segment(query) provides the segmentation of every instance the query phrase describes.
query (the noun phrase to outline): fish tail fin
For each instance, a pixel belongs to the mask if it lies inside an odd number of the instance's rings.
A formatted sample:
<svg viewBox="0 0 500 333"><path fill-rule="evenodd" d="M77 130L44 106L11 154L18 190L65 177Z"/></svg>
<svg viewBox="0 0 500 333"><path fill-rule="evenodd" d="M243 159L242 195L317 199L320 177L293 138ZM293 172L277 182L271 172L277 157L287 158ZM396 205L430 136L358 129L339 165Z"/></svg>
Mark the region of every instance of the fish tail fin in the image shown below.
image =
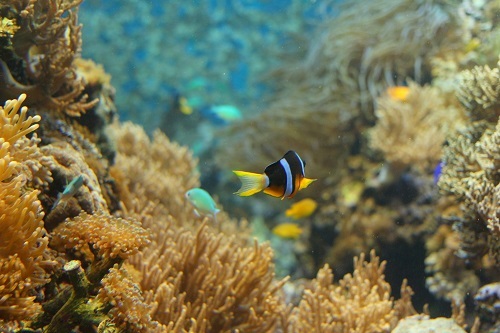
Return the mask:
<svg viewBox="0 0 500 333"><path fill-rule="evenodd" d="M303 178L300 184L300 186L299 190L307 188L310 184L317 180L318 179L315 179Z"/></svg>
<svg viewBox="0 0 500 333"><path fill-rule="evenodd" d="M266 174L260 174L242 171L233 171L242 183L241 187L238 191L233 193L242 196L250 196L261 191L268 186L268 180Z"/></svg>
<svg viewBox="0 0 500 333"><path fill-rule="evenodd" d="M61 194L58 194L58 196L56 200L53 204L52 206L52 210L54 210L56 206L60 203L62 197Z"/></svg>

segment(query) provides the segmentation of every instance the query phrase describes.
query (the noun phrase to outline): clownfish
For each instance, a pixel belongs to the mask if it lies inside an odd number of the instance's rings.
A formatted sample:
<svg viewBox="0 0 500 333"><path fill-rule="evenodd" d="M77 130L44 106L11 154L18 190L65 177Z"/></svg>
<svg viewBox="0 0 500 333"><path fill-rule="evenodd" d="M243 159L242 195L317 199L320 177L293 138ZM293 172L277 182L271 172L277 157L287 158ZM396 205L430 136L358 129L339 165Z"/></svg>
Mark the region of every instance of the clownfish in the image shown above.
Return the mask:
<svg viewBox="0 0 500 333"><path fill-rule="evenodd" d="M241 188L233 194L241 196L250 196L261 191L271 196L285 198L292 198L298 191L307 187L317 179L305 178L305 163L295 151L290 150L278 161L271 164L266 167L263 174L241 171L233 171L240 180L242 184Z"/></svg>

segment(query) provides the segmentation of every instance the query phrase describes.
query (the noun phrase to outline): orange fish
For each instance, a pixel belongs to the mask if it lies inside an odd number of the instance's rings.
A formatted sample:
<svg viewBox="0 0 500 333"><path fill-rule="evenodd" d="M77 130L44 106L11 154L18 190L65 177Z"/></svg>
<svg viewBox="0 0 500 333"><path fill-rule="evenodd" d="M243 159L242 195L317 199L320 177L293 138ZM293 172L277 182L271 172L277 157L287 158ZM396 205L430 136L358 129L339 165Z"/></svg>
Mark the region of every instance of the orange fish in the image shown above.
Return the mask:
<svg viewBox="0 0 500 333"><path fill-rule="evenodd" d="M394 86L392 87L388 87L387 89L387 93L392 100L400 101L403 102L407 101L407 100L410 90L408 86Z"/></svg>

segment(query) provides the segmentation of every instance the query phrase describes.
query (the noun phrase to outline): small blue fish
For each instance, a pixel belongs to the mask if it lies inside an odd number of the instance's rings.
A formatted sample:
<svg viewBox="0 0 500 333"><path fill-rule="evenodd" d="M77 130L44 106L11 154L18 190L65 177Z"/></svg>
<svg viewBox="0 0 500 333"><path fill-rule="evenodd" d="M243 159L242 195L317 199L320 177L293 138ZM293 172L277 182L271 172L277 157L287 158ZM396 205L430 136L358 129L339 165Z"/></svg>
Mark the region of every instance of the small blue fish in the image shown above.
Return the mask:
<svg viewBox="0 0 500 333"><path fill-rule="evenodd" d="M433 177L434 185L437 185L438 182L442 173L442 170L445 165L443 161L440 161L436 166L433 172Z"/></svg>
<svg viewBox="0 0 500 333"><path fill-rule="evenodd" d="M200 111L202 114L204 116L215 124L226 125L235 121L243 119L241 111L237 107L230 105L217 105L204 108Z"/></svg>
<svg viewBox="0 0 500 333"><path fill-rule="evenodd" d="M193 188L186 192L185 196L190 203L195 207L194 212L199 216L203 215L206 216L212 216L215 223L216 223L216 214L221 211L216 207L216 203L208 192L200 188Z"/></svg>
<svg viewBox="0 0 500 333"><path fill-rule="evenodd" d="M58 197L54 203L52 207L53 210L60 202L65 202L75 195L76 193L83 184L84 183L84 179L82 175L80 175L76 177L67 185L62 193L59 193Z"/></svg>

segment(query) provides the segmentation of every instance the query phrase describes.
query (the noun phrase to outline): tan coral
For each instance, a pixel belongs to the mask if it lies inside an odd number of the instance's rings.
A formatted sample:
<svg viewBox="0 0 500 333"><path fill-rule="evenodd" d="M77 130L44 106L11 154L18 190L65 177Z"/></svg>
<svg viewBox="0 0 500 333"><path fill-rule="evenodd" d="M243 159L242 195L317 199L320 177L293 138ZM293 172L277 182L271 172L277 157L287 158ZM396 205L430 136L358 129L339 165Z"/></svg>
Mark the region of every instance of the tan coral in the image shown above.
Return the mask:
<svg viewBox="0 0 500 333"><path fill-rule="evenodd" d="M122 205L121 210L125 216L139 216L145 211L154 218L145 220L144 226L153 230L164 228L163 223L172 223L196 230L202 219L196 217L192 206L186 202L185 195L186 191L199 185L199 173L197 169L197 161L188 149L170 141L161 131L154 132L152 142L140 126L128 122L119 126L114 124L111 129L112 135L115 139L117 151L114 164L110 169L110 174L116 181L117 187ZM244 244L248 242L249 229L246 221L237 222L222 211L217 215L218 230L228 235L236 235L240 243ZM210 228L217 227L211 223Z"/></svg>
<svg viewBox="0 0 500 333"><path fill-rule="evenodd" d="M401 318L415 313L410 300L411 290L403 283L401 294L403 295L401 301L395 301L390 297L391 290L390 286L384 279L385 262L381 262L372 250L370 262L365 261L364 254L354 260L354 274L347 274L337 285L333 285L333 274L327 265L320 270L311 287L305 290L303 298L298 307L293 310L289 319L286 332L321 332L326 331L344 333L373 333L390 332Z"/></svg>
<svg viewBox="0 0 500 333"><path fill-rule="evenodd" d="M25 149L29 152L36 152L36 140L32 146L18 143L28 140L24 136L37 128L35 122L39 121L39 117L26 117L27 109L20 107L25 97L21 95L19 99L8 101L3 108L0 107L0 222L3 231L0 235L0 319L19 320L30 318L39 310L39 305L34 302L34 289L48 282L46 270L53 264L48 258L47 249L48 239L43 222L44 215L41 204L37 197L40 192L32 189L25 189L26 178L34 175L29 175L33 165Z"/></svg>
<svg viewBox="0 0 500 333"><path fill-rule="evenodd" d="M464 218L454 224L459 233L462 241L461 248L462 255L475 257L482 255L489 250L489 254L496 262L500 262L500 249L498 245L498 240L500 236L500 213L498 203L500 199L500 190L498 168L500 157L500 152L497 147L500 140L500 120L494 130L490 124L483 121L474 123L456 136L449 139L449 145L445 151L445 167L441 178L438 184L442 193L454 195L460 201L465 212Z"/></svg>
<svg viewBox="0 0 500 333"><path fill-rule="evenodd" d="M85 79L86 83L92 86L97 85L109 85L111 82L111 75L105 72L104 68L101 64L97 64L93 61L89 59L76 58L74 61L76 67L81 76Z"/></svg>
<svg viewBox="0 0 500 333"><path fill-rule="evenodd" d="M68 219L54 230L51 245L55 248L79 250L87 254L90 252L88 246L92 246L98 253L102 257L114 258L118 256L124 259L136 253L142 248L149 243L149 232L143 229L138 221L131 219L124 219L111 216L102 212L98 212L91 215L83 213L72 219Z"/></svg>
<svg viewBox="0 0 500 333"><path fill-rule="evenodd" d="M145 303L140 287L133 279L124 266L120 267L116 264L110 271L102 281L102 286L95 300L105 305L110 305L113 307L108 314L112 317L112 322L122 329L133 332L152 332L158 328L158 324L152 320L150 314L151 306Z"/></svg>
<svg viewBox="0 0 500 333"><path fill-rule="evenodd" d="M138 197L143 205L147 205L149 200L155 204L155 213L157 217L172 215L176 217L179 222L189 219L192 215L192 209L185 202L184 193L191 188L199 186L198 173L196 169L196 161L187 148L182 147L172 142L163 133L155 132L152 143L144 131L140 126L129 123L113 127L117 150L114 166L111 169L111 173L118 181L120 197L127 210L132 208L134 197Z"/></svg>
<svg viewBox="0 0 500 333"><path fill-rule="evenodd" d="M375 113L378 119L376 125L370 132L370 147L382 151L386 160L398 169L413 166L422 170L437 163L441 157L443 144L447 134L457 126L457 119L460 119L460 111L446 104L439 89L428 86L423 87L411 82L409 86L410 92L406 101L401 101L385 95L378 99Z"/></svg>
<svg viewBox="0 0 500 333"><path fill-rule="evenodd" d="M40 115L28 116L28 108L22 105L27 97L26 94L21 94L19 98L6 101L4 106L0 113L1 138L9 143L9 151L13 159L24 163L19 163L16 167L18 171L23 177L25 182L29 182L32 186L37 188L47 186L52 180L51 173L49 169L52 165L51 160L43 155L38 147L40 140L35 133L29 140L25 135L34 131L39 127L38 123L41 119Z"/></svg>
<svg viewBox="0 0 500 333"><path fill-rule="evenodd" d="M179 228L171 225L164 225L164 230L157 230L157 242L130 260L143 275L141 287L145 292L145 300L154 306L151 317L161 323L165 331L186 332L226 331L269 332L277 325L277 318L284 309L278 291L285 281L277 282L274 278L274 268L272 262L272 252L268 244L259 245L255 243L253 247L242 247L232 239L220 234L216 234L204 225L200 226L195 234L183 228Z"/></svg>
<svg viewBox="0 0 500 333"><path fill-rule="evenodd" d="M460 73L457 92L457 96L468 112L470 118L475 121L484 119L492 122L496 122L500 114L500 60L492 70L488 65L475 67L471 70L466 70Z"/></svg>

